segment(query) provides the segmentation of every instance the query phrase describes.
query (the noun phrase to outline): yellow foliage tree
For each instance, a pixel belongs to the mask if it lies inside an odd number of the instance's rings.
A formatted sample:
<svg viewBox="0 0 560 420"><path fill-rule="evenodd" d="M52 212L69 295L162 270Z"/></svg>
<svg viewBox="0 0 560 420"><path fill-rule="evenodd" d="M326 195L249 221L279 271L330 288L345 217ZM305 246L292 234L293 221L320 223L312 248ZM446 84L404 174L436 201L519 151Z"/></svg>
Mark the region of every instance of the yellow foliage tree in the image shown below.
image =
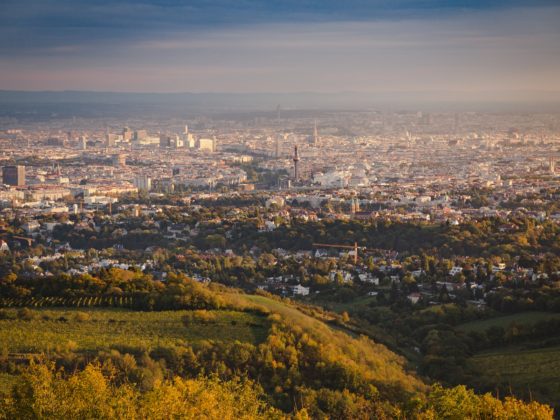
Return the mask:
<svg viewBox="0 0 560 420"><path fill-rule="evenodd" d="M167 419L175 418L188 419L214 419L218 418L226 420L263 418L272 419L280 419L285 417L282 413L271 407L262 400L262 390L252 382L244 380L221 381L217 378L175 379L171 381L158 382L151 391L144 393L129 385L115 386L103 372L99 366L90 364L81 372L65 377L62 371L56 371L52 365L34 364L22 375L9 396L0 401L0 420L17 419Z"/></svg>

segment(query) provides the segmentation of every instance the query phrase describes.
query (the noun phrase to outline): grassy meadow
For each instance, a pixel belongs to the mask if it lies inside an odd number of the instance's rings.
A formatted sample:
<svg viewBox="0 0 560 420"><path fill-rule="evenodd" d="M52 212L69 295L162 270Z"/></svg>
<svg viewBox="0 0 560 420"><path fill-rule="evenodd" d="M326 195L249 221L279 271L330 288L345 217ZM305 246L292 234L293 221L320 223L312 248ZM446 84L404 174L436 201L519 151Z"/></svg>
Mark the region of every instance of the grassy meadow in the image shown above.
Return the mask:
<svg viewBox="0 0 560 420"><path fill-rule="evenodd" d="M141 312L122 309L76 309L62 308L58 309L32 309L33 320L13 319L0 319L0 345L3 351L11 353L37 353L68 348L74 351L94 351L110 348L127 348L150 349L160 346L179 345L183 343L194 344L203 340L228 341L238 340L255 344L264 341L268 333L269 323L264 317L249 313L232 311L212 311L214 316L211 322L191 322L187 327L183 321L183 317L192 311ZM8 316L16 317L17 309L6 309Z"/></svg>

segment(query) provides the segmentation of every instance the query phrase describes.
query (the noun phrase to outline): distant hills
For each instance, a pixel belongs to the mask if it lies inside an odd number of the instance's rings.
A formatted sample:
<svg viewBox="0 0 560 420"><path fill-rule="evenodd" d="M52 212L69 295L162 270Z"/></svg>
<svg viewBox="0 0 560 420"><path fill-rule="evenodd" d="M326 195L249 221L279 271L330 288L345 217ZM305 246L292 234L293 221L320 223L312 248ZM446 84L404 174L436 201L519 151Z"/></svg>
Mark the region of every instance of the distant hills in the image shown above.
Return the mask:
<svg viewBox="0 0 560 420"><path fill-rule="evenodd" d="M94 117L151 114L172 116L195 112L206 113L235 111L264 111L275 112L279 105L282 109L348 110L367 109L389 110L418 109L437 111L442 110L471 111L510 111L514 110L527 111L560 111L560 92L485 92L481 94L470 93L477 100L454 99L466 97L465 92L383 92L379 93L353 92L320 93L314 92L268 93L156 93L103 92L85 91L20 91L0 90L0 116L24 117L33 115L37 117L43 115Z"/></svg>

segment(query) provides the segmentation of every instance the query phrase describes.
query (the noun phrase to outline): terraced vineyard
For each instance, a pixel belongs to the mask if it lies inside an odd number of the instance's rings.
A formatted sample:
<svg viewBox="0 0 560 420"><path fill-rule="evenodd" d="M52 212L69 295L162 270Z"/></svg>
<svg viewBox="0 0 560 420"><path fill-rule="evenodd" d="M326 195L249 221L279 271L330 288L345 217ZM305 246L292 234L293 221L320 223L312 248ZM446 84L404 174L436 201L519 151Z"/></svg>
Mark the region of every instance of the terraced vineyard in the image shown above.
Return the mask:
<svg viewBox="0 0 560 420"><path fill-rule="evenodd" d="M0 307L10 308L11 307L28 307L32 308L51 307L70 307L77 308L100 307L106 307L129 308L133 306L134 298L129 296L117 296L89 297L41 297L19 298L0 298Z"/></svg>
<svg viewBox="0 0 560 420"><path fill-rule="evenodd" d="M532 350L523 350L516 347L477 354L468 361L472 370L480 375L478 379L481 383L488 384L500 390L500 394L507 395L512 391L516 394L528 398L535 398L553 404L557 404L556 396L560 394L560 346L544 348Z"/></svg>

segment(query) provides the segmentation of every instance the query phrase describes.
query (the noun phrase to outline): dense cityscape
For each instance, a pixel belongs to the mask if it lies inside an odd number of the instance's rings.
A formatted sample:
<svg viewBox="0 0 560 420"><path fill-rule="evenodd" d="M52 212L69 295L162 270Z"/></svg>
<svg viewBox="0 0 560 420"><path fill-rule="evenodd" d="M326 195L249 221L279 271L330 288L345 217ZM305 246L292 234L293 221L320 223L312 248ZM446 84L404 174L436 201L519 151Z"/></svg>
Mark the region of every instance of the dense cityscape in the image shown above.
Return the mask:
<svg viewBox="0 0 560 420"><path fill-rule="evenodd" d="M6 307L67 305L80 307L103 306L117 298L122 306L164 309L169 305L156 299L150 303L130 286L96 284L104 278L133 275L166 283L169 275L184 275L202 284L222 283L252 293L269 293L351 316L350 326L412 359L424 375L450 383L465 382L486 391L504 385L489 377L477 380L476 353L511 339L511 328L527 340L542 333L516 323L485 332L444 331L461 322L519 313L560 310L560 244L557 236L560 226L558 177L557 168L560 119L557 114L380 112L312 112L302 117L286 115L279 108L265 116L199 117L186 121L121 121L79 118L28 122L7 121L2 136L2 302ZM406 319L423 326L427 309L436 307L444 325L417 337L406 327L388 319ZM533 382L531 392L552 403L554 392ZM557 319L541 315L536 319L546 331L556 326ZM445 348L425 347L438 330ZM40 284L50 282L50 293Z"/></svg>
<svg viewBox="0 0 560 420"><path fill-rule="evenodd" d="M560 8L557 1L336 1L99 0L7 0L0 2L0 420L54 420L281 419L554 420L560 416Z"/></svg>

